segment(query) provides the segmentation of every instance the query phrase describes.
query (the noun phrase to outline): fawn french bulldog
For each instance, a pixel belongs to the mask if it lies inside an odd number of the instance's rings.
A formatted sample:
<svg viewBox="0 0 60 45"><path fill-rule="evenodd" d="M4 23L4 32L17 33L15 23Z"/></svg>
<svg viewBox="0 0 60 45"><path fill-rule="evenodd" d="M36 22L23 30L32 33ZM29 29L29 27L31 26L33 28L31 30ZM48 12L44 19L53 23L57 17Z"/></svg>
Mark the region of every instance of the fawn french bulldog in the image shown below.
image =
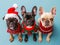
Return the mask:
<svg viewBox="0 0 60 45"><path fill-rule="evenodd" d="M39 10L40 18L38 19L39 29L40 29L39 32L39 39L38 39L41 43L42 39L42 34L45 33L43 34L48 34L46 38L46 41L49 42L50 40L50 38L53 32L53 27L54 17L56 14L56 9L57 8L53 7L50 12L44 12L43 7L40 7Z"/></svg>

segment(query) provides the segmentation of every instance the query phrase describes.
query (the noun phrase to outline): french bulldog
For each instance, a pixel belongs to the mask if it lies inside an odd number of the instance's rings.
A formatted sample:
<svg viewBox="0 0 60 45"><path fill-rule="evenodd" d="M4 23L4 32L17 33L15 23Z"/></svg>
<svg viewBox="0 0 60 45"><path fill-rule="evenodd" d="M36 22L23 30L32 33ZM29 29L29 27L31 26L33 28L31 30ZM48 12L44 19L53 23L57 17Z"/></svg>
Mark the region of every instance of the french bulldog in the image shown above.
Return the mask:
<svg viewBox="0 0 60 45"><path fill-rule="evenodd" d="M18 34L18 40L21 41L22 41L21 28L20 22L18 21L21 21L20 15L19 17L17 10L16 12L17 4L14 4L13 6L8 9L7 13L3 18L4 21L5 19L7 26L7 31L10 35L10 40L9 38L10 42L13 42L14 38L14 35L12 34Z"/></svg>
<svg viewBox="0 0 60 45"><path fill-rule="evenodd" d="M7 28L8 28L7 32L10 33L10 40L9 38L10 42L13 42L14 38L13 34L18 34L18 38L20 42L22 41L22 37L20 31L21 33L21 28L20 24L19 24L17 19L15 18L10 18L6 19Z"/></svg>
<svg viewBox="0 0 60 45"><path fill-rule="evenodd" d="M37 12L37 7L35 6L33 7L32 12L26 12L26 10L25 6L22 6L21 9L21 13L23 17L23 23L22 21L23 26L22 26L25 33L26 33L25 36L24 41L27 42L28 40L28 34L29 34L33 33L31 32L34 31L33 36L33 40L36 41L37 40L36 35L36 33L35 33L37 29L35 21L35 17Z"/></svg>
<svg viewBox="0 0 60 45"><path fill-rule="evenodd" d="M50 12L45 12L42 6L41 8L40 6L39 10L40 18L38 18L38 22L40 30L39 31L39 38L38 39L41 43L42 41L42 34L48 34L46 38L46 41L49 42L50 42L50 38L53 32L53 27L54 17L56 14L56 9L57 8L53 7Z"/></svg>

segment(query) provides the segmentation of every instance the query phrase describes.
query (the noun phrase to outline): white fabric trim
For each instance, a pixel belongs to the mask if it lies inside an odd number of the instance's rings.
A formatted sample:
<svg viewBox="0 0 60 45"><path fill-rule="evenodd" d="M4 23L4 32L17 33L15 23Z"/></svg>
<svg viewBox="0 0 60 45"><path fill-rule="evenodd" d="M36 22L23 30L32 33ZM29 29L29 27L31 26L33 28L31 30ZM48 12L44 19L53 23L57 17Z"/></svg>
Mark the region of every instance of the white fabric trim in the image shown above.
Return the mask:
<svg viewBox="0 0 60 45"><path fill-rule="evenodd" d="M40 26L41 31L46 32L48 32L52 30L52 27L50 30L46 31L44 31Z"/></svg>
<svg viewBox="0 0 60 45"><path fill-rule="evenodd" d="M18 7L17 4L13 4L13 6L11 6L17 8Z"/></svg>
<svg viewBox="0 0 60 45"><path fill-rule="evenodd" d="M9 18L16 18L18 21L19 23L19 17L15 14L10 13L12 14L7 14L5 15L5 19L4 20L8 19Z"/></svg>

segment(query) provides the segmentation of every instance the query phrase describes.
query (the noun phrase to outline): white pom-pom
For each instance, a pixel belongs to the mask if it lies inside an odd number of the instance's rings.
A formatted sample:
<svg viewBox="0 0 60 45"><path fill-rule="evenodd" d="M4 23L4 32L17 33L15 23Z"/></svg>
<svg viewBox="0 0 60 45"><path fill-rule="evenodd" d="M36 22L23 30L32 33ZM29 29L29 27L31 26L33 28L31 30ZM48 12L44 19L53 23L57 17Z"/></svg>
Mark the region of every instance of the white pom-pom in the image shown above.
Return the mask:
<svg viewBox="0 0 60 45"><path fill-rule="evenodd" d="M18 7L17 4L13 4L13 7L17 8Z"/></svg>

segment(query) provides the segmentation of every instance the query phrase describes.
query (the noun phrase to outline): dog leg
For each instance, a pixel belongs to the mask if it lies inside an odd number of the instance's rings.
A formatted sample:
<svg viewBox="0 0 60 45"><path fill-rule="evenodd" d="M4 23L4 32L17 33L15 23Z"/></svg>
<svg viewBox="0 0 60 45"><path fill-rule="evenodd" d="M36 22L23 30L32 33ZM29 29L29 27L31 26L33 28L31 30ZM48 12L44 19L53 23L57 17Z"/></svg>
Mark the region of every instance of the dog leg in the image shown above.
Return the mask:
<svg viewBox="0 0 60 45"><path fill-rule="evenodd" d="M15 41L14 40L13 34L10 34L10 40L9 38L10 42L11 42Z"/></svg>
<svg viewBox="0 0 60 45"><path fill-rule="evenodd" d="M51 33L48 33L46 40L48 42L50 42L50 36L52 35L52 31Z"/></svg>
<svg viewBox="0 0 60 45"><path fill-rule="evenodd" d="M24 41L27 42L28 40L28 34L25 34L25 38Z"/></svg>
<svg viewBox="0 0 60 45"><path fill-rule="evenodd" d="M39 30L39 39L38 37L39 42L42 42L42 34Z"/></svg>
<svg viewBox="0 0 60 45"><path fill-rule="evenodd" d="M20 32L18 35L18 39L21 43L22 41L22 34Z"/></svg>
<svg viewBox="0 0 60 45"><path fill-rule="evenodd" d="M37 41L37 38L35 32L33 35L33 40L36 41Z"/></svg>

